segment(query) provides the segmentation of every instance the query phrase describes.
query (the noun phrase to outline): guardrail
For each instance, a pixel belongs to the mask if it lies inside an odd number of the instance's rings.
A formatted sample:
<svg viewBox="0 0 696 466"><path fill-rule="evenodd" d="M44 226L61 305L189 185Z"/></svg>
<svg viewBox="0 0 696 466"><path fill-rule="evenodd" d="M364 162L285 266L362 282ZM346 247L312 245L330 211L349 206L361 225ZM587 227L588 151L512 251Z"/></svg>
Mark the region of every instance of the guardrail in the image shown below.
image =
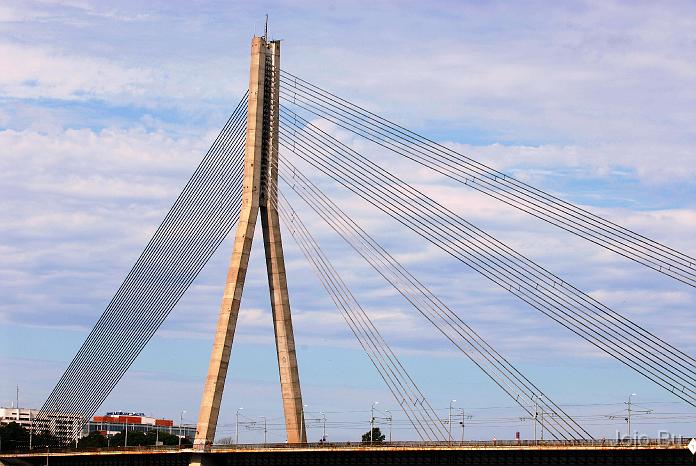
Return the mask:
<svg viewBox="0 0 696 466"><path fill-rule="evenodd" d="M570 441L548 440L540 441L528 440L452 441L429 442L417 441L377 442L321 442L300 444L280 443L224 444L214 444L202 449L189 446L168 445L156 446L124 446L93 448L37 448L30 450L20 450L9 452L1 452L0 456L10 454L30 454L34 455L84 453L106 454L113 453L170 453L203 451L208 452L269 450L330 449L336 450L403 449L460 449L541 448L549 449L558 448L604 448L611 449L638 448L681 447L686 448L690 438L683 437L679 438L662 439L612 440L578 440Z"/></svg>

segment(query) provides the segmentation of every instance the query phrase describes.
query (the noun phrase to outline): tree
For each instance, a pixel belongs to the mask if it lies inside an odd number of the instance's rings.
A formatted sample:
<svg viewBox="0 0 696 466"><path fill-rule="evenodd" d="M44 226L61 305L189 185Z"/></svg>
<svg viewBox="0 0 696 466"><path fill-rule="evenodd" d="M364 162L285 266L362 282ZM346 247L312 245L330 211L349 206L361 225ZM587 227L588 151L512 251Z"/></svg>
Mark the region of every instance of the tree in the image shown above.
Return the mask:
<svg viewBox="0 0 696 466"><path fill-rule="evenodd" d="M46 430L34 432L32 436L32 448L43 448L47 447L56 448L61 448L65 446L64 442L63 442L57 437L51 434Z"/></svg>
<svg viewBox="0 0 696 466"><path fill-rule="evenodd" d="M362 435L362 442L367 443L373 442L374 443L379 443L385 441L385 435L381 433L380 427L375 427L368 431Z"/></svg>
<svg viewBox="0 0 696 466"><path fill-rule="evenodd" d="M126 438L125 431L120 432L116 434L111 438L110 442L111 446L140 446L148 445L148 439L145 433L139 431L133 430L129 430L127 436L127 445L126 445Z"/></svg>
<svg viewBox="0 0 696 466"><path fill-rule="evenodd" d="M28 429L15 422L11 422L5 425L0 424L0 451L21 450L28 450L30 433ZM37 431L35 426L32 436L32 448L53 447L61 447L65 445L55 436L44 430Z"/></svg>
<svg viewBox="0 0 696 466"><path fill-rule="evenodd" d="M0 425L0 451L7 451L23 449L27 449L29 442L29 431L16 422L11 422L5 425Z"/></svg>
<svg viewBox="0 0 696 466"><path fill-rule="evenodd" d="M160 430L158 434L156 430L149 430L146 435L148 441L147 445L155 445L157 441L162 442L163 445L178 445L179 440L177 436L164 431Z"/></svg>
<svg viewBox="0 0 696 466"><path fill-rule="evenodd" d="M79 449L86 449L107 447L108 443L106 437L99 432L95 431L86 436L79 439L77 447Z"/></svg>

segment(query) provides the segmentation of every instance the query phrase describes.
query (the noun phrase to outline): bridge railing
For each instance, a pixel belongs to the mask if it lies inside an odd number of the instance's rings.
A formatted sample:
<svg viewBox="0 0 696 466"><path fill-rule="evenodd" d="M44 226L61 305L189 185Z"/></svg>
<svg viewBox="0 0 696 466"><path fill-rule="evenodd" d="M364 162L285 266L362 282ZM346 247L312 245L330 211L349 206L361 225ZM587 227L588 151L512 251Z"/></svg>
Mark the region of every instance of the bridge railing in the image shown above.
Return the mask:
<svg viewBox="0 0 696 466"><path fill-rule="evenodd" d="M317 442L301 444L281 443L223 444L215 444L204 449L211 452L237 450L243 451L266 450L327 449L443 449L451 448L456 449L462 448L477 449L518 448L625 448L687 447L690 437L675 437L667 439L651 439L643 438L635 440L611 440L607 439L566 441L548 440L541 441L527 440L492 440L484 441L480 440L427 442L419 441L376 442ZM77 448L73 447L57 448L36 448L30 451L26 449L0 452L0 456L7 454L36 454L34 455L81 453L112 453L117 452L150 453L172 453L197 451L190 446L166 445L150 446L124 446L92 448Z"/></svg>
<svg viewBox="0 0 696 466"><path fill-rule="evenodd" d="M225 445L215 444L209 449L214 450L238 449L242 450L269 449L287 449L308 448L312 449L331 448L344 448L348 449L359 448L458 448L538 447L574 447L585 448L589 447L596 448L605 447L610 448L635 447L681 446L686 447L691 438L682 437L667 439L651 439L645 438L634 440L611 440L607 439L566 441L558 440L493 440L441 441L435 442L413 441L381 442L321 442L301 444L277 443L233 444Z"/></svg>

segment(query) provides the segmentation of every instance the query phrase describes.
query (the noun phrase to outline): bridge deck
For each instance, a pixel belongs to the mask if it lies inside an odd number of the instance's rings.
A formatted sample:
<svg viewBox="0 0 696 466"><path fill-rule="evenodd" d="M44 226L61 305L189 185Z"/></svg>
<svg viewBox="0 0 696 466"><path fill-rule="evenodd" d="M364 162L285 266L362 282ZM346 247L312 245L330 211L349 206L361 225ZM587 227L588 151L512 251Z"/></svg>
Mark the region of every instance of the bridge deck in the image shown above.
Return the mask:
<svg viewBox="0 0 696 466"><path fill-rule="evenodd" d="M536 464L649 465L666 465L693 464L693 457L683 441L661 442L653 440L633 444L613 442L548 442L536 444L532 442L483 442L445 443L402 442L370 445L361 443L332 443L299 445L283 444L215 445L203 454L203 464L218 465L231 465L360 464L390 465L395 464L458 464L481 465ZM119 465L143 466L148 465L187 465L200 451L189 448L167 447L118 447L106 449L20 452L0 455L0 465L37 465L47 463L55 466L68 465L102 466Z"/></svg>

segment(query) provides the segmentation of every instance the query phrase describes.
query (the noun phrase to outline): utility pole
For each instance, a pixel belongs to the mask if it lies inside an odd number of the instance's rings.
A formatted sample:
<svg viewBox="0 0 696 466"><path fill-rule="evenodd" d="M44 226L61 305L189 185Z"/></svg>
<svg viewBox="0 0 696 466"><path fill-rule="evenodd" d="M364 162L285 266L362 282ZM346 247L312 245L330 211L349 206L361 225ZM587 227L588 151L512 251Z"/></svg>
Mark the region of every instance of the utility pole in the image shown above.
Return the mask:
<svg viewBox="0 0 696 466"><path fill-rule="evenodd" d="M533 415L534 423L533 421L534 427L534 438L535 446L537 443L537 427L538 407L538 401L535 395L534 400L534 404L535 402L534 409L534 417Z"/></svg>
<svg viewBox="0 0 696 466"><path fill-rule="evenodd" d="M448 441L451 445L452 439L452 430L451 426L452 422L452 408L453 403L456 403L456 400L451 400L449 404L449 410L448 431Z"/></svg>
<svg viewBox="0 0 696 466"><path fill-rule="evenodd" d="M235 445L239 445L239 414L241 410L243 410L242 406L236 410L236 415L235 434Z"/></svg>
<svg viewBox="0 0 696 466"><path fill-rule="evenodd" d="M16 399L17 417L17 421L20 421L20 417L19 398L19 385L17 385L16 388Z"/></svg>
<svg viewBox="0 0 696 466"><path fill-rule="evenodd" d="M391 444L392 440L392 414L390 410L385 410L386 413L389 413L387 418L389 422L389 441Z"/></svg>
<svg viewBox="0 0 696 466"><path fill-rule="evenodd" d="M127 447L128 433L128 422L126 418L125 425L125 430L124 443L124 447Z"/></svg>
<svg viewBox="0 0 696 466"><path fill-rule="evenodd" d="M326 439L326 416L324 412L321 412L323 424L322 437L322 439L325 443Z"/></svg>
<svg viewBox="0 0 696 466"><path fill-rule="evenodd" d="M461 444L463 444L464 440L465 419L465 412L463 408L460 408L461 412L462 419L461 422Z"/></svg>
<svg viewBox="0 0 696 466"><path fill-rule="evenodd" d="M182 410L180 414L179 436L178 447L181 448L182 441L182 437L183 419L183 414L186 413L186 410Z"/></svg>
<svg viewBox="0 0 696 466"><path fill-rule="evenodd" d="M544 425L544 409L542 405L541 412L541 438L542 444L544 441L544 430L545 432Z"/></svg>
<svg viewBox="0 0 696 466"><path fill-rule="evenodd" d="M632 423L632 400L631 398L637 394L633 393L629 395L627 404L627 408L628 416L627 415L628 432L630 441L633 442Z"/></svg>
<svg viewBox="0 0 696 466"><path fill-rule="evenodd" d="M543 444L544 438L544 407L542 403L541 408L541 440ZM544 398L540 396L536 398L540 400Z"/></svg>
<svg viewBox="0 0 696 466"><path fill-rule="evenodd" d="M372 444L374 440L373 435L374 437L374 426L375 418L374 413L375 405L380 404L378 403L380 402L376 401L372 404L371 409L371 414L370 427L371 425L370 434L370 443Z"/></svg>
<svg viewBox="0 0 696 466"><path fill-rule="evenodd" d="M262 416L264 423L264 427L263 429L264 433L264 446L267 442L267 418L264 416Z"/></svg>

